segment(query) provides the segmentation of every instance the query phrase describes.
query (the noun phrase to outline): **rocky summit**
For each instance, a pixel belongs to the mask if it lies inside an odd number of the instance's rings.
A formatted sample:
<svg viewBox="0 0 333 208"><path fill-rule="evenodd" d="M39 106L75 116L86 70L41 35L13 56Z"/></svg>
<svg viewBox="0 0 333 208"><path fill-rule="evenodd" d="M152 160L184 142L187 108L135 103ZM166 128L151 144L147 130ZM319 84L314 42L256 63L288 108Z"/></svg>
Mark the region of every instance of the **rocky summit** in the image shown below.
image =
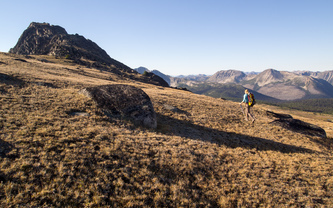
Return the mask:
<svg viewBox="0 0 333 208"><path fill-rule="evenodd" d="M46 55L53 56L59 59L65 59L72 60L74 63L92 68L97 68L104 71L109 71L122 77L122 79L129 79L161 86L166 87L170 85L157 75L151 74L148 76L144 76L140 75L135 71L126 65L110 57L105 51L92 41L78 34L73 35L67 33L65 29L59 26L51 25L48 23L40 23L32 22L26 30L22 34L14 48L11 48L9 52L13 54L22 55ZM48 61L44 59L43 61Z"/></svg>
<svg viewBox="0 0 333 208"><path fill-rule="evenodd" d="M67 33L65 29L59 26L51 25L48 23L40 23L32 22L29 26L22 34L14 48L11 48L9 52L11 53L23 55L50 55L74 60L79 63L87 65L88 64L94 66L107 65L111 65L121 69L130 70L129 67L113 59L101 48L97 44L90 40L82 36L77 34L73 35Z"/></svg>

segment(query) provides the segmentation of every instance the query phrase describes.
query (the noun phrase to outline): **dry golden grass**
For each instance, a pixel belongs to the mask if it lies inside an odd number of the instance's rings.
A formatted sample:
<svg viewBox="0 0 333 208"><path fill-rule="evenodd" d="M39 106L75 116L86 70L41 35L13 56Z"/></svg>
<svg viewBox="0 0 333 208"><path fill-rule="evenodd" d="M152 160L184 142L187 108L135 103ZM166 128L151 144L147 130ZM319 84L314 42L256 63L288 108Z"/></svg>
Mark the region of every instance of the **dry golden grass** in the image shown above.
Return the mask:
<svg viewBox="0 0 333 208"><path fill-rule="evenodd" d="M271 120L265 116L265 111L269 106L255 106L254 111L257 120L254 125L244 121L238 103L216 99L183 91L161 87L125 80L111 73L77 66L64 60L57 60L50 57L35 57L24 62L13 59L26 57L0 54L0 87L0 207L173 207L333 207L333 183L332 134L327 138L318 138L291 132L269 124ZM85 86L124 83L131 84L143 89L151 98L158 116L158 126L156 131L134 126L130 121L110 119L103 115L90 99L77 92ZM319 125L323 123L325 130L333 125L320 118L309 117L295 112L292 116ZM178 108L177 113L167 109L165 104ZM1 80L1 76L10 75L16 79ZM72 112L85 112L90 116L78 116ZM40 58L48 59L54 63L41 63Z"/></svg>

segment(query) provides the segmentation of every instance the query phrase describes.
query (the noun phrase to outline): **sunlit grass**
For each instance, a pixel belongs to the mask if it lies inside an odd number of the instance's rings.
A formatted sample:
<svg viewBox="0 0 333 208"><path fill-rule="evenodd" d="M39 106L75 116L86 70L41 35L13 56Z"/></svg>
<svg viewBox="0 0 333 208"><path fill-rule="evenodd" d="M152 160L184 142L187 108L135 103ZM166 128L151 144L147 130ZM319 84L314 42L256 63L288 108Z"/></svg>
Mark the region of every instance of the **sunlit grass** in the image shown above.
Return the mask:
<svg viewBox="0 0 333 208"><path fill-rule="evenodd" d="M216 99L183 91L134 82L128 83L143 89L151 98L158 117L158 126L156 131L134 126L131 122L108 118L98 109L93 101L78 92L85 86L125 82L113 74L93 69L83 68L53 58L51 63L46 64L30 58L28 63L13 61L14 57L0 54L0 61L8 64L0 66L0 73L21 79L24 84L20 85L9 84L7 80L0 80L0 126L1 130L0 137L0 207L40 207L44 205L48 207L231 207L333 207L332 152L332 139L317 138L289 131L269 124L271 120L265 116L265 107L258 105L253 109L258 121L253 125L244 121L238 103ZM324 120L303 116L299 114L295 116L326 128ZM70 113L78 111L88 113L90 116L78 116ZM175 112L167 109L164 103L175 107L180 110ZM47 86L40 83L52 83L54 87Z"/></svg>

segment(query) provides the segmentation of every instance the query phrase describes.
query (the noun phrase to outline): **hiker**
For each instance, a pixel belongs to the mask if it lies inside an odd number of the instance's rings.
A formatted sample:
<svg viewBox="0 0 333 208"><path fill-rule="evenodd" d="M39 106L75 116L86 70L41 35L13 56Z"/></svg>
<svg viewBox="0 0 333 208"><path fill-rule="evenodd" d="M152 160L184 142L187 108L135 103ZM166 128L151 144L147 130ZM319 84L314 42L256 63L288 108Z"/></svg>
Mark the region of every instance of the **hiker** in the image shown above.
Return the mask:
<svg viewBox="0 0 333 208"><path fill-rule="evenodd" d="M245 115L245 120L248 121L248 119L249 115L252 120L252 123L254 123L255 119L253 115L251 114L250 110L252 106L253 105L249 105L249 97L250 93L247 88L245 91L244 97L243 95L243 100L240 104L241 106L243 102L244 103L246 104L245 107L246 105L245 109L245 113L243 112Z"/></svg>

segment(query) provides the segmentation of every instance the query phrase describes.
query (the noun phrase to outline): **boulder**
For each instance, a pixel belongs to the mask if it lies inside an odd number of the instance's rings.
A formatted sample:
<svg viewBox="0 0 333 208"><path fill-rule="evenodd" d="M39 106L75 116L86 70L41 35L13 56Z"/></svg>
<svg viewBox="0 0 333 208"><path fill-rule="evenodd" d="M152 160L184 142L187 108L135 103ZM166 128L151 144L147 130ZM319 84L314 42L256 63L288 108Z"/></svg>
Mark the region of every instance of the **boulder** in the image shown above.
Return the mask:
<svg viewBox="0 0 333 208"><path fill-rule="evenodd" d="M133 86L120 84L113 85L107 85L85 88L80 92L93 99L97 103L98 107L102 109L107 116L112 117L116 116L120 116L131 119L136 125L141 125L146 127L155 129L157 126L156 114L153 107L152 103L148 95L144 91Z"/></svg>
<svg viewBox="0 0 333 208"><path fill-rule="evenodd" d="M315 125L296 119L294 119L291 115L285 114L281 114L270 111L266 111L267 116L277 120L272 121L271 124L278 126L280 126L286 129L296 132L309 135L322 137L326 137L326 133L324 129Z"/></svg>

